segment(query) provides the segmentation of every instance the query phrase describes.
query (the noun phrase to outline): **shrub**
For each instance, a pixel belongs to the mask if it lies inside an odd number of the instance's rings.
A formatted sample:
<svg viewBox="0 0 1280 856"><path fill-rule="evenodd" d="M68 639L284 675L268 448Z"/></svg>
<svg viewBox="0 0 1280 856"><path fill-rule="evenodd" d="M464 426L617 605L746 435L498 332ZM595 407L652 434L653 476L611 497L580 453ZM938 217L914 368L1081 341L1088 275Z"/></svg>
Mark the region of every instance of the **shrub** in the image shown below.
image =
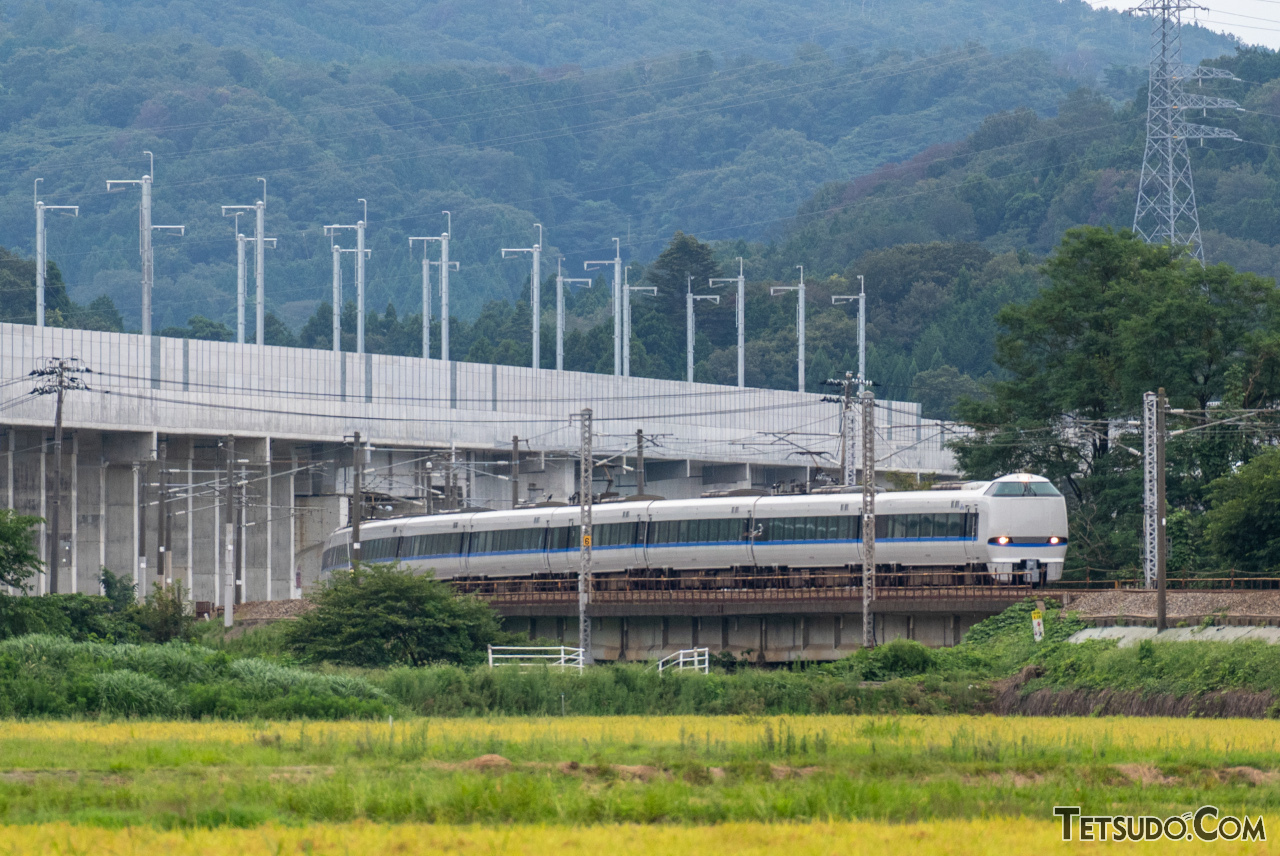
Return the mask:
<svg viewBox="0 0 1280 856"><path fill-rule="evenodd" d="M126 669L122 669L99 674L93 678L98 695L99 708L104 712L132 716L172 716L179 711L174 691L155 678Z"/></svg>
<svg viewBox="0 0 1280 856"><path fill-rule="evenodd" d="M383 667L401 664L420 666L431 662L474 663L481 661L485 647L500 635L499 616L483 601L459 594L429 574L415 575L390 565L362 565L347 573L335 573L328 585L313 597L317 607L297 618L286 632L292 648L302 659L366 667Z"/></svg>

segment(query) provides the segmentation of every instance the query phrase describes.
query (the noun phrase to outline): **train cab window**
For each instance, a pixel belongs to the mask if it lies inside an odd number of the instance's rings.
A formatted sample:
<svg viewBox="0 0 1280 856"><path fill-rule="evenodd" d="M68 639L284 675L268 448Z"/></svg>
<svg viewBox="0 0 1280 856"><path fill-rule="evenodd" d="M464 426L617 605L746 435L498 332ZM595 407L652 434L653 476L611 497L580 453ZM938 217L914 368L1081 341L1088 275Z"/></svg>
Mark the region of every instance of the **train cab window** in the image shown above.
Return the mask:
<svg viewBox="0 0 1280 856"><path fill-rule="evenodd" d="M987 495L999 497L1024 496L1061 496L1060 492L1049 482L1035 482L1007 481L994 483L987 491Z"/></svg>

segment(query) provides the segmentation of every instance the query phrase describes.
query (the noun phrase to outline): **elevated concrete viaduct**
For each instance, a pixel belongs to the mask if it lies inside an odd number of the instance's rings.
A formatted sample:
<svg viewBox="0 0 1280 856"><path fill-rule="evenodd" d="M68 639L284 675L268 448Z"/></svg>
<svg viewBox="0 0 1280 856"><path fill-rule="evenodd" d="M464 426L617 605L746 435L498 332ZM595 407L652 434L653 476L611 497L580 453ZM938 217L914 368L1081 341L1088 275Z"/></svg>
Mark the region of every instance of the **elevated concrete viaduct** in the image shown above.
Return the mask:
<svg viewBox="0 0 1280 856"><path fill-rule="evenodd" d="M246 600L296 598L320 580L319 555L322 538L347 520L353 458L349 439L358 430L369 445L366 488L389 502L424 499L433 484L439 509L441 489L454 479L461 502L493 508L511 507L511 437L520 437L520 500L566 499L576 491L577 429L569 418L586 407L594 409L596 460L610 459L615 492L635 492L635 431L646 433L646 491L678 499L714 490L806 484L839 461L839 407L811 394L453 362L0 324L0 504L47 518L55 468L52 459L53 400L32 394L31 372L42 358L77 356L89 367L88 390L67 393L64 424L61 539L57 559L59 591L97 591L101 567L132 576L143 596L161 579L181 580L194 600L220 603L227 563L223 540L227 488L225 436L235 436L234 496ZM956 427L921 417L918 404L884 401L877 407L877 442L883 471L951 474L955 463L944 447ZM628 638L659 638L651 627L681 628L716 616L671 609L661 615L620 605L599 619ZM917 625L917 632L942 645L955 637ZM49 574L41 574L30 591L49 591ZM830 634L828 616L805 632ZM540 622L561 620L560 614L530 615ZM845 622L841 640L861 637ZM609 485L597 476L597 493ZM628 644L608 642L621 653Z"/></svg>

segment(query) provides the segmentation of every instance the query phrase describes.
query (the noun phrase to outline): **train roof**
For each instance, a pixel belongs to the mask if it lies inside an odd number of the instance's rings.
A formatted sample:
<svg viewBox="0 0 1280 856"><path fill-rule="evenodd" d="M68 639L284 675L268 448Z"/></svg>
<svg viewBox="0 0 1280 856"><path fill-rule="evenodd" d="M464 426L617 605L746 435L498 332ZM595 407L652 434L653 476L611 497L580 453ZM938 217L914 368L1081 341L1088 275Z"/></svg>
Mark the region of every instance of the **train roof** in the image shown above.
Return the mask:
<svg viewBox="0 0 1280 856"><path fill-rule="evenodd" d="M849 493L785 494L765 496L740 496L706 497L672 500L643 500L632 503L597 503L594 507L597 514L623 509L646 508L659 501L664 511L687 509L706 510L710 507L729 507L760 503L767 506L777 501L802 501L821 502L861 500L860 492L854 491ZM551 507L524 507L515 509L497 510L473 508L441 513L369 520L361 524L366 527L381 529L429 519L433 521L470 520L476 517L521 516L528 514L560 517L577 514L579 507L574 505ZM992 484L1001 482L1048 483L1050 479L1029 473L1013 473L990 480L936 485L929 491L894 491L877 494L877 502L888 498L926 500L932 496L939 499L938 493L978 495L985 494Z"/></svg>

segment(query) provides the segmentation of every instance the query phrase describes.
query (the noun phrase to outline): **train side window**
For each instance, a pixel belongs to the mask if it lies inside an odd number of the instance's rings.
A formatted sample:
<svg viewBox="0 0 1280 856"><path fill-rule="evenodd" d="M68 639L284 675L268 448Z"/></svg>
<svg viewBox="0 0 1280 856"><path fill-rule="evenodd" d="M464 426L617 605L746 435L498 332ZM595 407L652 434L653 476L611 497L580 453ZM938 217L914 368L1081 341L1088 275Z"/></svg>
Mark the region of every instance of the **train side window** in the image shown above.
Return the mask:
<svg viewBox="0 0 1280 856"><path fill-rule="evenodd" d="M934 519L936 515L927 513L921 515L919 538L931 538L935 536L935 526Z"/></svg>

